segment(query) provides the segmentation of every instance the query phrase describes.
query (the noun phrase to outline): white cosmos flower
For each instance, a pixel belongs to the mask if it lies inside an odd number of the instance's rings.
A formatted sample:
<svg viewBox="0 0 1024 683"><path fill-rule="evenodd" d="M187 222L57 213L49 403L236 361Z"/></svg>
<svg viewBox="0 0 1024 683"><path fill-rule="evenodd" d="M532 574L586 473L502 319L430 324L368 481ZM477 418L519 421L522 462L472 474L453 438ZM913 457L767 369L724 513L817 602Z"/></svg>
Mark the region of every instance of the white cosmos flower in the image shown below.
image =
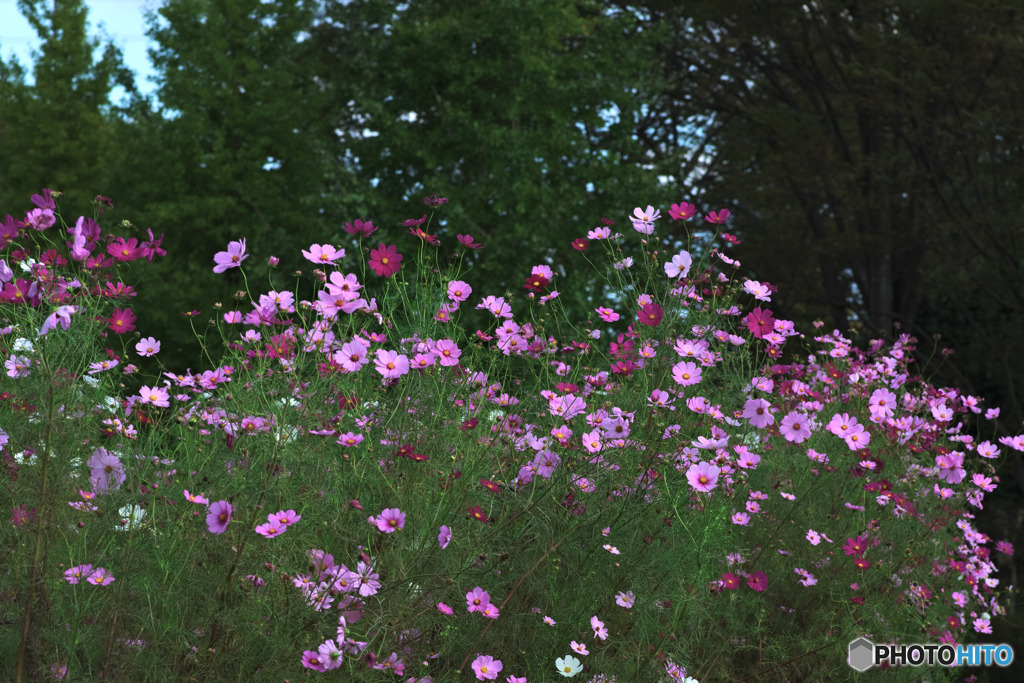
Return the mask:
<svg viewBox="0 0 1024 683"><path fill-rule="evenodd" d="M571 677L582 671L583 667L578 659L572 656L567 655L565 658L556 658L555 662L557 671L564 677Z"/></svg>
<svg viewBox="0 0 1024 683"><path fill-rule="evenodd" d="M139 506L132 504L119 509L120 519L115 522L115 529L125 531L133 528L140 523L146 515L146 510Z"/></svg>

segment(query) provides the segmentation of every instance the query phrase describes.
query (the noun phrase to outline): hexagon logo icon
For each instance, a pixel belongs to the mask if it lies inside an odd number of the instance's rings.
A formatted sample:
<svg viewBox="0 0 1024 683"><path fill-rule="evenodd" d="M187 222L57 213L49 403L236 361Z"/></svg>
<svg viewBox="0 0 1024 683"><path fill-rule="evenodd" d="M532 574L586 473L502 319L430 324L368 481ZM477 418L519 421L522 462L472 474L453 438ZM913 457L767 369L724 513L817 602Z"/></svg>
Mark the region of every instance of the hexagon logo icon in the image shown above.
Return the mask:
<svg viewBox="0 0 1024 683"><path fill-rule="evenodd" d="M863 637L861 637L849 643L848 649L849 653L848 663L854 669L859 672L863 672L873 666L873 642Z"/></svg>

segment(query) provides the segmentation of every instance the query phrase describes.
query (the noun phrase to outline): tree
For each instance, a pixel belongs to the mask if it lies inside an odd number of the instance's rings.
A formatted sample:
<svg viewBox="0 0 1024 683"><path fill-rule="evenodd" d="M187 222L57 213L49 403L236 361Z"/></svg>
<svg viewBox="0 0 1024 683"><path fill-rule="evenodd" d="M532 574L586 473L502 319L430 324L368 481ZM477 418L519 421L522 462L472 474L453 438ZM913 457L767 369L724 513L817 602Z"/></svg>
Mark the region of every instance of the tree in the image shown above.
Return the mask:
<svg viewBox="0 0 1024 683"><path fill-rule="evenodd" d="M158 44L151 54L158 77L157 103L136 99L120 132L127 151L118 183L122 202L135 208L130 220L140 227L166 233L165 245L169 258L147 270L151 278L139 296L139 329L165 333L166 362L195 363L197 345L178 313L200 308L208 316L216 292L225 292L224 277L214 277L212 257L232 240L247 237L251 250L265 255L246 264L254 283L266 279L266 255L276 254L282 258L282 269L301 268L299 251L314 242L329 241L340 226L320 212L324 179L318 140L328 119L313 73L307 33L311 26L313 3L306 0L215 2L211 0L168 0L150 19L149 34Z"/></svg>
<svg viewBox="0 0 1024 683"><path fill-rule="evenodd" d="M666 199L631 132L636 92L646 86L649 47L632 32L637 24L631 17L606 14L601 3L579 0L557 3L540 0L515 0L404 3L393 0L329 1L311 39L324 56L319 78L333 98L338 134L332 148L337 165L356 180L356 193L340 187L335 196L353 218L372 218L393 233L404 219L419 218L417 207L407 204L429 194L449 197L440 231L451 246L457 233L470 234L485 246L485 258L470 257L472 285L485 285L488 291L519 290L532 265L549 263L560 271L565 263L552 246L568 252L570 240L583 235L605 215L623 225L634 205L661 204ZM587 287L582 287L571 298L582 318Z"/></svg>
<svg viewBox="0 0 1024 683"><path fill-rule="evenodd" d="M99 40L89 39L86 32L87 10L82 0L54 0L50 2L19 0L18 7L43 41L32 67L34 83L28 86L25 69L18 64L0 64L0 157L6 161L0 171L0 212L16 214L28 206L28 197L45 187L62 191L75 204L81 206L103 191L107 172L106 157L110 153L112 115L109 98L114 87L120 85L130 92L134 87L132 75L123 65L120 50L108 43L97 61L93 55L100 45Z"/></svg>
<svg viewBox="0 0 1024 683"><path fill-rule="evenodd" d="M793 5L744 0L687 3L684 10L657 0L643 4L651 24L674 27L662 52L670 78L655 108L706 118L708 162L701 182L709 193L733 199L738 209L735 229L744 239L739 255L753 276L780 286L775 307L806 322L819 316L841 331L853 325L865 338L907 331L922 339L922 360L930 354L932 337L938 333L958 351L942 368L940 379L996 399L1012 421L1024 418L1017 392L1023 375L1024 243L1021 154L1024 137L1019 111L1024 95L1018 77L1024 56L1021 7L1000 0L820 1ZM665 136L639 132L659 162L672 165Z"/></svg>

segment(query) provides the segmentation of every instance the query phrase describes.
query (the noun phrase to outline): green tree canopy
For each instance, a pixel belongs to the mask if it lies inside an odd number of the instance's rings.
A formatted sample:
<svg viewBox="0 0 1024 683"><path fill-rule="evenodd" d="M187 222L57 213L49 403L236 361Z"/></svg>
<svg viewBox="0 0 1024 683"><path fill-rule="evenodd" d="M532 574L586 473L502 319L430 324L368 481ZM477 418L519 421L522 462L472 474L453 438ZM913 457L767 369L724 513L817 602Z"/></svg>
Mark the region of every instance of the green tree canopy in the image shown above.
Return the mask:
<svg viewBox="0 0 1024 683"><path fill-rule="evenodd" d="M0 64L0 157L6 161L0 169L0 212L14 214L31 207L27 198L45 187L60 190L80 206L104 191L109 169L107 162L112 151L110 95L115 86L122 86L128 93L134 90L133 76L123 65L120 51L111 44L105 44L101 57L95 58L100 42L87 36L87 9L81 0L30 1L18 0L19 9L43 41L31 69L33 83L29 86L25 69L17 63Z"/></svg>

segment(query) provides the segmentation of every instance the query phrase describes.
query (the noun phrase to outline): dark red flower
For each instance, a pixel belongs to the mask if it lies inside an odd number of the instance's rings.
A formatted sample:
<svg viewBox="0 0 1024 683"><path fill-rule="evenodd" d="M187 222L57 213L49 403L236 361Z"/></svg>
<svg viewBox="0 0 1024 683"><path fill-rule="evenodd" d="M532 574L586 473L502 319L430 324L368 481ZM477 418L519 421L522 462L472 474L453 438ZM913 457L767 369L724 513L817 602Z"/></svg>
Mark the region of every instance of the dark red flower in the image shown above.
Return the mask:
<svg viewBox="0 0 1024 683"><path fill-rule="evenodd" d="M542 275L532 274L531 276L527 277L524 286L528 290L536 292L541 292L549 284L549 280Z"/></svg>
<svg viewBox="0 0 1024 683"><path fill-rule="evenodd" d="M479 506L473 506L468 509L468 515L477 520L486 523L490 521L487 515L483 513L483 512Z"/></svg>
<svg viewBox="0 0 1024 683"><path fill-rule="evenodd" d="M663 308L657 303L651 302L643 306L638 314L638 322L648 326L655 327L659 325L663 317Z"/></svg>
<svg viewBox="0 0 1024 683"><path fill-rule="evenodd" d="M589 240L585 238L577 238L571 242L571 246L575 249L581 251L585 250L589 244Z"/></svg>

